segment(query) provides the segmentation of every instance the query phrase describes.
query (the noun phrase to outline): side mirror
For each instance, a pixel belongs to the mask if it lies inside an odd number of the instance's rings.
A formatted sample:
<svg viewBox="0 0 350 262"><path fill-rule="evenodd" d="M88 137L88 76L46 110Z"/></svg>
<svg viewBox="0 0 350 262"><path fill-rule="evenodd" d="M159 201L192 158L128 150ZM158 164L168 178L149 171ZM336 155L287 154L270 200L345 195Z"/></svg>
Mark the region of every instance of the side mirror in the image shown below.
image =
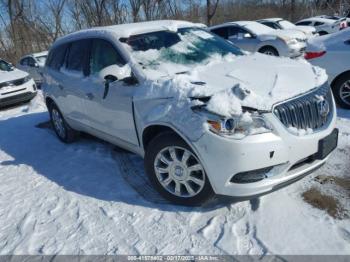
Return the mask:
<svg viewBox="0 0 350 262"><path fill-rule="evenodd" d="M34 65L35 68L39 68L39 64L35 62Z"/></svg>
<svg viewBox="0 0 350 262"><path fill-rule="evenodd" d="M131 76L131 69L129 65L127 64L121 67L117 65L111 65L103 69L99 72L99 78L105 80L110 83L115 81L119 81L129 77Z"/></svg>

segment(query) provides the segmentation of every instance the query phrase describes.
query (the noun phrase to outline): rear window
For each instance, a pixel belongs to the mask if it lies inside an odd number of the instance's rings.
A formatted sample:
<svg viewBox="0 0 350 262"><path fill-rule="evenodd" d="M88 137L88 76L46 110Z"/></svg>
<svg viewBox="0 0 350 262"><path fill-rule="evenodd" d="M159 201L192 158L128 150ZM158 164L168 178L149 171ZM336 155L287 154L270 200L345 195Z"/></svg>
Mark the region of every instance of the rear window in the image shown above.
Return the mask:
<svg viewBox="0 0 350 262"><path fill-rule="evenodd" d="M89 40L81 40L71 43L68 54L66 65L66 69L76 71L83 71L84 67L89 56L89 46L91 41Z"/></svg>
<svg viewBox="0 0 350 262"><path fill-rule="evenodd" d="M55 70L59 70L62 66L64 62L67 49L68 45L66 44L55 47L53 50L50 51L48 58L46 62L46 66Z"/></svg>

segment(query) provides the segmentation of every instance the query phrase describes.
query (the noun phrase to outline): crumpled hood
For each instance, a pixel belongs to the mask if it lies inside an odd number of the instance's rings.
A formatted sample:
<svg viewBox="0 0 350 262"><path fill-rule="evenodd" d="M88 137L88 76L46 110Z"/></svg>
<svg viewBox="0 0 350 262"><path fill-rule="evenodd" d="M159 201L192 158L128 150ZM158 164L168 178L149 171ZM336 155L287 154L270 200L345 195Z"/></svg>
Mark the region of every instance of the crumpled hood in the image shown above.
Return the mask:
<svg viewBox="0 0 350 262"><path fill-rule="evenodd" d="M23 78L29 75L25 72L18 69L14 69L13 71L4 71L0 70L0 83L11 81Z"/></svg>
<svg viewBox="0 0 350 262"><path fill-rule="evenodd" d="M197 70L195 75L197 80L206 83L206 84L192 90L191 95L195 97L210 96L224 92L234 93L241 101L242 106L250 107L262 110L270 110L274 104L307 92L324 84L327 80L327 76L323 69L314 67L304 60L297 61L286 58L273 57L260 54L254 54L238 57L232 61L210 64ZM238 96L241 92L245 93L244 98ZM193 79L192 83L197 84Z"/></svg>

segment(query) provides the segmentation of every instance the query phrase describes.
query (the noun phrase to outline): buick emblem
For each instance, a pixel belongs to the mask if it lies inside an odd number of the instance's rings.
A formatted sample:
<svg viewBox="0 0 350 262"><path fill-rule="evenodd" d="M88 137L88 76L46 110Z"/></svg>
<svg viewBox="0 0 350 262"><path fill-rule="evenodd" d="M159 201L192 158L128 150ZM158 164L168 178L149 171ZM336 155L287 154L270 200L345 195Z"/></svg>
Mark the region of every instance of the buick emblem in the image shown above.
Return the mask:
<svg viewBox="0 0 350 262"><path fill-rule="evenodd" d="M317 103L318 109L321 116L321 117L326 118L328 115L330 111L330 107L328 102L325 100L319 100Z"/></svg>

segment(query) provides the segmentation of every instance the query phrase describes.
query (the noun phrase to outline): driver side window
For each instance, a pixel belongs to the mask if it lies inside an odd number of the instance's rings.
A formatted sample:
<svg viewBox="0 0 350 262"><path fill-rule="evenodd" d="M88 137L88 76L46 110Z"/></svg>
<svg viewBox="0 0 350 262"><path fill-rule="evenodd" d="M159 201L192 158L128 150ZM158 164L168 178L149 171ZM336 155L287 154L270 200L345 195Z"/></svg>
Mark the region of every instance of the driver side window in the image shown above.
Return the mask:
<svg viewBox="0 0 350 262"><path fill-rule="evenodd" d="M93 40L93 41L91 53L90 64L90 73L91 75L99 73L104 68L115 64L121 66L125 65L126 63L121 56L117 51L112 45L112 44L105 40L99 39L98 39Z"/></svg>
<svg viewBox="0 0 350 262"><path fill-rule="evenodd" d="M229 38L234 38L238 39L247 38L251 38L252 36L249 32L241 28L237 27L230 27L229 34Z"/></svg>

